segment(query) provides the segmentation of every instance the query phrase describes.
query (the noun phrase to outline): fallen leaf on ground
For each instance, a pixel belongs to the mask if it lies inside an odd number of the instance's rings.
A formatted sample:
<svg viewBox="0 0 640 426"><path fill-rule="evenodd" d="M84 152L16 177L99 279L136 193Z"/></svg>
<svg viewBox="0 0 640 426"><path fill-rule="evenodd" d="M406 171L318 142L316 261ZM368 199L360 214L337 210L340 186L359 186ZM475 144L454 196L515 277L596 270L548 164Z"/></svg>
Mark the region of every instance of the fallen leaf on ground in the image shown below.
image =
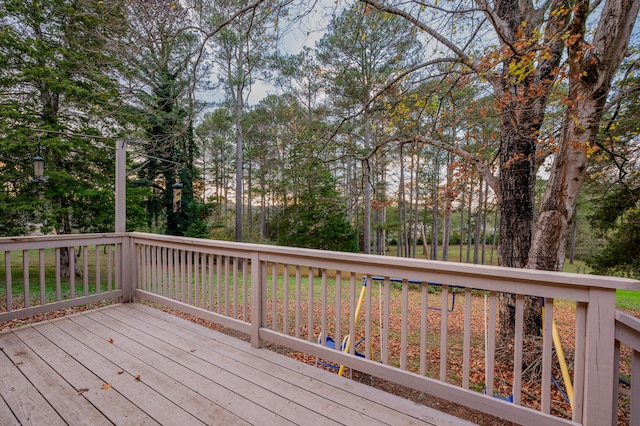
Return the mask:
<svg viewBox="0 0 640 426"><path fill-rule="evenodd" d="M103 391L104 390L107 390L111 388L112 386L113 385L109 383L102 386Z"/></svg>
<svg viewBox="0 0 640 426"><path fill-rule="evenodd" d="M109 343L113 344L114 342L113 338L109 338L108 342L109 340Z"/></svg>
<svg viewBox="0 0 640 426"><path fill-rule="evenodd" d="M117 374L119 375L124 373L124 371L120 370L122 371L118 371Z"/></svg>
<svg viewBox="0 0 640 426"><path fill-rule="evenodd" d="M140 381L141 379L140 380L140 375L136 375L135 378L136 381Z"/></svg>
<svg viewBox="0 0 640 426"><path fill-rule="evenodd" d="M87 388L80 388L80 390L79 388L77 392L78 394L79 395L80 395L84 393L89 391L89 389Z"/></svg>

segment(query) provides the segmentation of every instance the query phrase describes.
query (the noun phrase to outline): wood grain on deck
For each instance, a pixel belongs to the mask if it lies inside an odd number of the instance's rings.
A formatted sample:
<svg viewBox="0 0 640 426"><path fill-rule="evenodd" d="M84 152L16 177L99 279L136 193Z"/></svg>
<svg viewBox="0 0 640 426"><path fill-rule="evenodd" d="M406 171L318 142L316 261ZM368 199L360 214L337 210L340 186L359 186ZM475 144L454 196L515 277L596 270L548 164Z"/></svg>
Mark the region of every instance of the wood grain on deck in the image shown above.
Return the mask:
<svg viewBox="0 0 640 426"><path fill-rule="evenodd" d="M141 304L125 304L89 311L0 333L0 425L112 424L123 425L159 424L184 426L209 424L234 425L284 425L288 424L311 425L355 424L376 425L453 425L469 423L421 405L296 361L265 349L254 349L246 342Z"/></svg>

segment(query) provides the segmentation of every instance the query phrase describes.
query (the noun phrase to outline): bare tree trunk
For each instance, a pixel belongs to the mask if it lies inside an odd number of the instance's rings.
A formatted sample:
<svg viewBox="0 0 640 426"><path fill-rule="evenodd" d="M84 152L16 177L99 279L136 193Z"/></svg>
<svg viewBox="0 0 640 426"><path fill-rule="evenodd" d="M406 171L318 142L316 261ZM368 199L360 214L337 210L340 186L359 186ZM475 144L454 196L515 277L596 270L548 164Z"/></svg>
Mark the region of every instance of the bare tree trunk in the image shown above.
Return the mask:
<svg viewBox="0 0 640 426"><path fill-rule="evenodd" d="M489 187L487 182L485 182L484 199L483 206L484 204L483 211L483 219L481 237L482 241L481 242L482 247L481 251L482 253L481 260L481 264L485 264L486 244L486 230L487 226L488 206L488 197Z"/></svg>
<svg viewBox="0 0 640 426"><path fill-rule="evenodd" d="M459 261L461 264L463 260L464 242L464 218L465 204L466 184L463 184L461 200L460 209L460 242L459 244L460 248L459 257Z"/></svg>
<svg viewBox="0 0 640 426"><path fill-rule="evenodd" d="M411 164L409 167L409 198L408 207L405 211L405 220L407 224L407 257L416 257L413 251L414 245L415 230L413 227L413 190L414 178L416 170L415 163L415 156L412 148L411 153Z"/></svg>
<svg viewBox="0 0 640 426"><path fill-rule="evenodd" d="M398 244L399 256L404 257L407 255L407 243L406 238L407 234L406 221L406 197L404 189L405 188L404 175L404 164L403 147L401 144L400 149L400 177L398 193L399 198L398 205L399 231L400 237L398 240Z"/></svg>
<svg viewBox="0 0 640 426"><path fill-rule="evenodd" d="M238 88L235 111L236 115L235 123L236 131L236 161L235 206L235 239L237 242L241 242L243 238L242 232L243 222L243 149L243 130L241 117L243 112L242 97L242 92L240 88Z"/></svg>
<svg viewBox="0 0 640 426"><path fill-rule="evenodd" d="M253 164L251 160L248 161L247 186L247 218L249 239L251 240L253 237L253 208L252 204L253 194L253 190L252 192L253 187L252 178L253 168L252 166Z"/></svg>
<svg viewBox="0 0 640 426"><path fill-rule="evenodd" d="M372 199L371 178L371 162L366 158L363 162L364 207L363 228L363 251L365 254L369 254L371 249L371 203ZM367 107L364 113L364 138L365 150L369 150L371 146L371 136L370 113Z"/></svg>
<svg viewBox="0 0 640 426"><path fill-rule="evenodd" d="M480 241L481 237L482 211L483 193L483 181L481 177L478 186L479 188L478 203L476 211L475 229L474 238L474 264L478 264L479 262Z"/></svg>
<svg viewBox="0 0 640 426"><path fill-rule="evenodd" d="M426 225L422 222L419 224L422 236L423 242L423 252L424 254L426 259L429 259L428 242L427 238Z"/></svg>
<svg viewBox="0 0 640 426"><path fill-rule="evenodd" d="M473 183L470 176L469 178L470 182L469 193L467 219L467 237L466 258L466 262L470 264L471 258L471 247L473 238L472 235L472 221L471 223L472 215L473 193Z"/></svg>
<svg viewBox="0 0 640 426"><path fill-rule="evenodd" d="M452 172L451 168L452 154L447 151L447 163L446 186L446 190L445 194L446 198L445 203L445 210L443 236L443 249L442 260L448 261L448 255L450 240L451 216L453 192L451 189L452 181Z"/></svg>
<svg viewBox="0 0 640 426"><path fill-rule="evenodd" d="M431 258L434 260L438 260L439 231L438 216L439 205L438 200L438 191L439 187L438 183L439 177L439 164L437 152L434 156L434 174L432 192L433 201L432 222L432 251Z"/></svg>
<svg viewBox="0 0 640 426"><path fill-rule="evenodd" d="M544 194L528 258L527 268L562 271L570 224L574 218L577 198L586 174L587 158L590 147L594 146L606 100L613 78L627 50L628 41L640 8L640 0L612 0L606 1L590 48L585 52L580 39L569 47L569 57L576 59L569 62L569 101L563 121L562 140L554 159L550 177ZM584 34L584 26L589 13L589 2L584 2L574 13L572 34Z"/></svg>
<svg viewBox="0 0 640 426"><path fill-rule="evenodd" d="M415 189L415 194L413 198L413 233L412 231L413 239L413 258L418 257L418 240L420 232L418 225L418 203L420 195L420 190L419 192L420 184L419 174L420 166L420 155L417 155L416 157L415 178L413 186Z"/></svg>

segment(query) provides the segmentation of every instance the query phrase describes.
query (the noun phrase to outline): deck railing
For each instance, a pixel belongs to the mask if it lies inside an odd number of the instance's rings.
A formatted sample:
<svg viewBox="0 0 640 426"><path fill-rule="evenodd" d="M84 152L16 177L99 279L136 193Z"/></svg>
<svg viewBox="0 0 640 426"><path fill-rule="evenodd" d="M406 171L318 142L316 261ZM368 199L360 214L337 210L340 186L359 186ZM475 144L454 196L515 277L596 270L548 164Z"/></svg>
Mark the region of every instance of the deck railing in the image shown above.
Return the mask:
<svg viewBox="0 0 640 426"><path fill-rule="evenodd" d="M29 316L42 314L56 310L114 299L122 299L124 278L123 243L128 238L111 234L86 234L75 235L0 238L0 250L4 261L1 278L0 323Z"/></svg>
<svg viewBox="0 0 640 426"><path fill-rule="evenodd" d="M629 420L628 424L632 425L637 423L640 418L640 384L640 320L625 313L620 311L616 311L615 336L616 341L615 348L615 371L614 382L626 382L630 389L627 395L624 396L623 403L630 404L629 415ZM630 363L630 375L628 379L621 374L621 346L628 348ZM619 393L619 389L616 385L614 388L614 401L618 401ZM614 412L612 418L614 423L617 419L617 412Z"/></svg>
<svg viewBox="0 0 640 426"><path fill-rule="evenodd" d="M520 424L609 424L617 415L618 342L629 346L635 342L622 327L634 321L615 311L615 288L640 290L640 282L615 278L514 269L205 240L138 233L118 235L0 239L8 265L14 250L22 250L24 259L34 249L42 259L42 250L76 246L83 247L82 253L95 253L97 274L86 259L80 262L86 270L80 298L69 291L70 299L39 304L38 311L110 297L123 301L146 300L159 303L247 334L256 348L269 343L281 345L344 375L356 371L404 385L428 395L434 395ZM497 340L499 298L505 294L515 295L515 336L511 345L500 345ZM542 339L532 339L523 334L526 295L544 298ZM105 268L115 277L113 289L87 284L87 275L99 276L95 282L104 282ZM34 307L17 308L12 302L0 315L0 321L16 317L18 309L30 315ZM106 244L112 254L106 267L98 254ZM6 293L12 292L11 280L7 278ZM28 300L32 294L25 292L22 299Z"/></svg>

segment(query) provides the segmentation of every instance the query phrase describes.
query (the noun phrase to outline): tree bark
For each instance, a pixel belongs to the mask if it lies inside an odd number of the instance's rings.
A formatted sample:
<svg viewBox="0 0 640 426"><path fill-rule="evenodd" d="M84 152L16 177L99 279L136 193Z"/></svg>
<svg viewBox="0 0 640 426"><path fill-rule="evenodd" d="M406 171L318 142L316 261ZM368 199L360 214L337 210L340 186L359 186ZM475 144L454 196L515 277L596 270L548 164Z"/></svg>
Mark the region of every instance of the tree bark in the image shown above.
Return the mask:
<svg viewBox="0 0 640 426"><path fill-rule="evenodd" d="M453 191L451 190L452 182L452 172L451 168L452 154L447 151L447 163L446 186L445 197L446 195L445 206L444 224L443 235L443 248L442 261L448 261L448 254L450 241L451 223L451 214L453 199Z"/></svg>
<svg viewBox="0 0 640 426"><path fill-rule="evenodd" d="M432 251L431 258L434 260L438 260L439 231L438 214L439 207L438 198L438 191L439 187L438 183L439 179L439 166L438 155L437 150L434 156L434 174L432 192L433 200L432 223Z"/></svg>
<svg viewBox="0 0 640 426"><path fill-rule="evenodd" d="M586 174L587 162L598 133L602 114L612 81L627 50L628 41L638 14L640 0L610 0L605 3L594 38L590 46L583 43L589 11L589 2L585 2L574 13L571 32L583 36L569 47L569 81L568 104L563 120L563 130L561 143L555 156L549 181L543 197L527 266L532 269L553 270L562 270L564 264L569 227L574 217L577 198Z"/></svg>

